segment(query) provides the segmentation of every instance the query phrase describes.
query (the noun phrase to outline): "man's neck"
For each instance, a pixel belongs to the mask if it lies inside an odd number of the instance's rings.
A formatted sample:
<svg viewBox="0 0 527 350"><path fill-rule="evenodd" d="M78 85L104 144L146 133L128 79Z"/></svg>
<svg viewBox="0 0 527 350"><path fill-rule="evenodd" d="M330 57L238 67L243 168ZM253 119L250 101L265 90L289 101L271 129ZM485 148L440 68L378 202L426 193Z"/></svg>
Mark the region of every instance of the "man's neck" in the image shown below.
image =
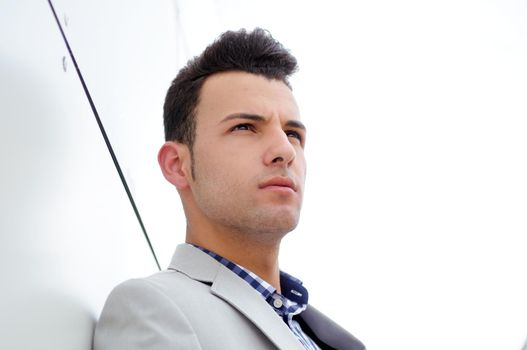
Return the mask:
<svg viewBox="0 0 527 350"><path fill-rule="evenodd" d="M280 279L278 259L280 241L269 243L251 240L247 235L243 235L224 232L220 234L208 232L192 232L187 227L187 233L186 242L200 246L209 250L251 271L270 284L280 293Z"/></svg>

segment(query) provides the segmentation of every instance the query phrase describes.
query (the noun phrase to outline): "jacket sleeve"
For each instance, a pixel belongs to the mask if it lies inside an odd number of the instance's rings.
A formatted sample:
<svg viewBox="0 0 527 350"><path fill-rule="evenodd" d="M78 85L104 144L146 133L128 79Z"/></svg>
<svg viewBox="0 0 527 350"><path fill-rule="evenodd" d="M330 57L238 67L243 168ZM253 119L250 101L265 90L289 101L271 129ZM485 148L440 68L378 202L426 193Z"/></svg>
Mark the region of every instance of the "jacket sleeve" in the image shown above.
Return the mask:
<svg viewBox="0 0 527 350"><path fill-rule="evenodd" d="M116 287L109 296L105 304L95 330L94 339L94 350L167 350L178 349L192 350L201 349L198 339L189 321L178 306L153 284L145 280L136 279L127 281Z"/></svg>

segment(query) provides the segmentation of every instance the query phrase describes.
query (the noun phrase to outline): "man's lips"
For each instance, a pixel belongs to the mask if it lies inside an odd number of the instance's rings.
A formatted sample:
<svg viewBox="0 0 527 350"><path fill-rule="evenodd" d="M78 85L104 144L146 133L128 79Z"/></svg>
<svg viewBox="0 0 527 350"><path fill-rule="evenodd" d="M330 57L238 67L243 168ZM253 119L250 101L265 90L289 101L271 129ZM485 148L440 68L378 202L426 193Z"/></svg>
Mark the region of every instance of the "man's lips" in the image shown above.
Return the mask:
<svg viewBox="0 0 527 350"><path fill-rule="evenodd" d="M275 188L285 188L283 189L289 188L295 192L297 191L297 187L294 181L288 177L277 176L266 180L259 184L260 189L277 187Z"/></svg>

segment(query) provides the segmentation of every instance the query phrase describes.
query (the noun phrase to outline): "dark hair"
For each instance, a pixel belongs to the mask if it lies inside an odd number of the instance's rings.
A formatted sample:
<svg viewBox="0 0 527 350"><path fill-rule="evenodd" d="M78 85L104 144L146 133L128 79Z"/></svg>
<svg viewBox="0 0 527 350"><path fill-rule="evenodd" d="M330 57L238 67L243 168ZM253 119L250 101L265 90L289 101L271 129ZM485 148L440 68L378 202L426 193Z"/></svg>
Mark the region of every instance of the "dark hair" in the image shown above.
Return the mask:
<svg viewBox="0 0 527 350"><path fill-rule="evenodd" d="M269 79L280 80L289 86L288 77L297 70L297 60L280 43L273 38L269 32L257 27L251 33L244 30L224 32L219 38L206 48L202 54L192 59L181 69L169 88L164 102L164 122L165 140L181 142L188 145L191 150L194 142L196 125L195 114L201 88L207 77L216 73L227 71L243 71L263 76Z"/></svg>

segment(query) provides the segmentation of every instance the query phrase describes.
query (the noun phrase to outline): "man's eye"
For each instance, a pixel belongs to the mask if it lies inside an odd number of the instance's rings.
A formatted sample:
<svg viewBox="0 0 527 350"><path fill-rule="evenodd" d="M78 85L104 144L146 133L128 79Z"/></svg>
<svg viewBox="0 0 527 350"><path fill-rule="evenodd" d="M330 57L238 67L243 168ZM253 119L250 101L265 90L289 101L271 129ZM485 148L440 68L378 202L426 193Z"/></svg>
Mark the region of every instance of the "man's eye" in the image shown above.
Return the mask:
<svg viewBox="0 0 527 350"><path fill-rule="evenodd" d="M231 131L241 130L242 131L247 131L252 129L252 125L248 124L240 124L231 128Z"/></svg>
<svg viewBox="0 0 527 350"><path fill-rule="evenodd" d="M292 130L285 132L288 137L296 138L300 141L302 141L302 135L299 133L295 131L290 131Z"/></svg>

